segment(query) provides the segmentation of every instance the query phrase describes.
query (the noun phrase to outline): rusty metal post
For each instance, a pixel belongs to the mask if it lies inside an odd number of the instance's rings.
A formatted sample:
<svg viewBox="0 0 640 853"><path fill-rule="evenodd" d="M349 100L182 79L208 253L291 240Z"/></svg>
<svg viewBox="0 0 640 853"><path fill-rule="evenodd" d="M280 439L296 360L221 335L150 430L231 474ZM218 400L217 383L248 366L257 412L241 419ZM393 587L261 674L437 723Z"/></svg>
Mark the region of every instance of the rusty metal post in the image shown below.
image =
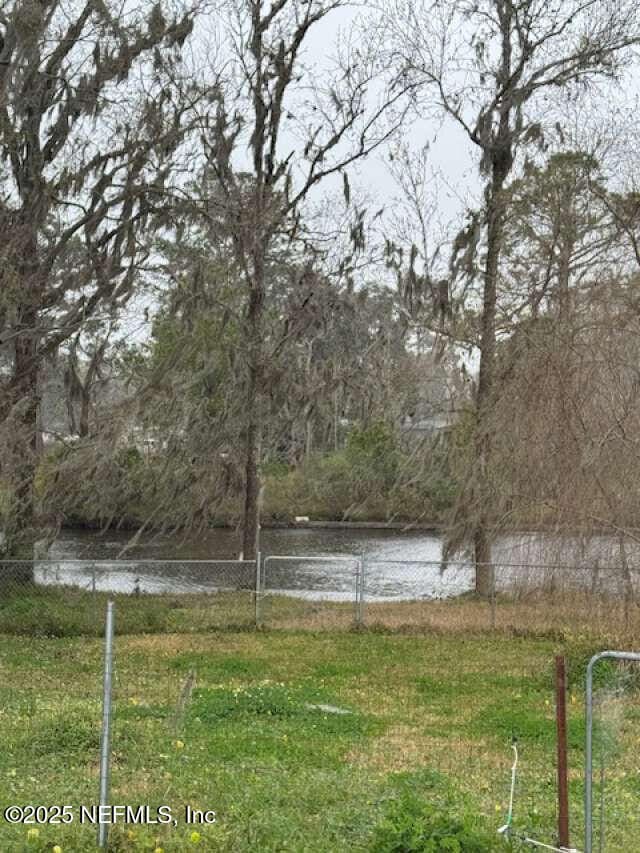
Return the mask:
<svg viewBox="0 0 640 853"><path fill-rule="evenodd" d="M565 659L563 655L557 655L555 661L556 702L557 756L558 810L558 845L562 848L570 849L569 828L568 775L567 750L567 715L566 702L567 688Z"/></svg>

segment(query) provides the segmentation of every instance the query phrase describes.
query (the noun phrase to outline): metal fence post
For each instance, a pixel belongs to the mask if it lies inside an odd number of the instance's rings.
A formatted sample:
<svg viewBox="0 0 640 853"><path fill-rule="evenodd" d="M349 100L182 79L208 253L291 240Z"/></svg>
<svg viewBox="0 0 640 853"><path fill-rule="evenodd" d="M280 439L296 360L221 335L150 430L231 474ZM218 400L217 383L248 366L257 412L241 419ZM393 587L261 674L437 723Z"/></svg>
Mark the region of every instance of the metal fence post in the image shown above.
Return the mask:
<svg viewBox="0 0 640 853"><path fill-rule="evenodd" d="M592 789L593 783L593 675L595 664L602 659L609 659L640 662L640 653L612 651L603 651L593 656L588 663L586 679L586 731L585 754L585 782L584 791L585 801L584 805L585 821L585 853L593 853L593 828L592 823L593 793Z"/></svg>
<svg viewBox="0 0 640 853"><path fill-rule="evenodd" d="M556 715L557 749L558 816L558 845L562 848L570 848L569 827L569 811L567 741L567 720L566 701L567 687L565 657L557 654L555 661L556 673L555 689L556 697L555 709Z"/></svg>
<svg viewBox="0 0 640 853"><path fill-rule="evenodd" d="M360 589L358 617L358 622L360 625L364 625L365 619L365 606L366 584L366 557L363 551L360 558Z"/></svg>
<svg viewBox="0 0 640 853"><path fill-rule="evenodd" d="M262 605L263 593L262 563L261 552L258 550L256 557L256 583L255 606L255 622L256 628L261 628L263 625L263 609Z"/></svg>
<svg viewBox="0 0 640 853"><path fill-rule="evenodd" d="M106 613L103 688L103 709L100 758L99 818L98 829L98 848L106 848L109 823L101 821L100 816L104 807L108 806L109 793L112 697L114 618L115 605L113 601L108 601Z"/></svg>
<svg viewBox="0 0 640 853"><path fill-rule="evenodd" d="M496 579L495 564L491 563L490 568L490 626L492 630L496 628Z"/></svg>

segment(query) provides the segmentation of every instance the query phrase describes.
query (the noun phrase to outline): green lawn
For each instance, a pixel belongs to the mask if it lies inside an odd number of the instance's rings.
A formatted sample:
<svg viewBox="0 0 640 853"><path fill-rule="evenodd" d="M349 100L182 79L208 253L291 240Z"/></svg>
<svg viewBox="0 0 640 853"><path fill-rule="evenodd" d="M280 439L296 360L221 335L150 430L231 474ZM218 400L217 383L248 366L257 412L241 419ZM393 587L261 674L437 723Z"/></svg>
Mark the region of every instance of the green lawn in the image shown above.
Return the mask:
<svg viewBox="0 0 640 853"><path fill-rule="evenodd" d="M583 673L592 646L584 643L509 637L330 632L240 632L122 635L117 636L112 782L112 803L170 805L178 826L117 826L110 834L113 851L331 851L458 850L463 853L510 849L495 834L503 821L508 799L512 735L519 737L521 773L516 802L516 825L547 842L554 840L554 785L553 654L566 651L572 675L570 694L571 790L575 845L582 844ZM97 637L33 638L0 634L0 797L2 808L11 803L79 806L96 801L101 705L102 642ZM640 779L634 758L638 743L637 708L629 688L622 712L612 700L614 739L607 777L608 850L635 850ZM95 829L75 822L67 826L40 826L37 837L0 820L0 851L52 851L57 844L66 853L94 849ZM458 846L417 846L429 828L471 839ZM184 805L217 811L217 822L211 826L185 826ZM350 713L333 713L327 705Z"/></svg>

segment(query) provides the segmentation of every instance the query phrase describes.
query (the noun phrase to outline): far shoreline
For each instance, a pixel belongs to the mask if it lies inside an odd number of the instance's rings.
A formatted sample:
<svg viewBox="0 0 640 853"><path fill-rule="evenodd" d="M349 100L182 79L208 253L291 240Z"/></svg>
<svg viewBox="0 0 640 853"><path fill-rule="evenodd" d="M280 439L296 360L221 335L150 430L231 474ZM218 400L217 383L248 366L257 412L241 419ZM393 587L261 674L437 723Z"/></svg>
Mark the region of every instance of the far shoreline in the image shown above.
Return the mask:
<svg viewBox="0 0 640 853"><path fill-rule="evenodd" d="M271 521L261 524L261 529L346 529L379 530L384 529L408 532L412 531L440 533L444 530L446 526L433 523L429 524L422 524L410 522L357 521L342 521L332 520L328 521L318 520L310 520L298 522L287 522Z"/></svg>
<svg viewBox="0 0 640 853"><path fill-rule="evenodd" d="M424 524L412 522L356 521L323 520L293 521L277 521L269 520L261 523L261 529L277 529L286 530L309 529L362 530L385 530L405 532L414 532L441 534L447 525L435 523ZM130 532L135 531L140 527L140 523L126 520L122 520L105 528L97 522L71 522L61 525L61 531L98 531L105 532L117 530ZM208 525L209 530L237 530L237 525L222 523Z"/></svg>

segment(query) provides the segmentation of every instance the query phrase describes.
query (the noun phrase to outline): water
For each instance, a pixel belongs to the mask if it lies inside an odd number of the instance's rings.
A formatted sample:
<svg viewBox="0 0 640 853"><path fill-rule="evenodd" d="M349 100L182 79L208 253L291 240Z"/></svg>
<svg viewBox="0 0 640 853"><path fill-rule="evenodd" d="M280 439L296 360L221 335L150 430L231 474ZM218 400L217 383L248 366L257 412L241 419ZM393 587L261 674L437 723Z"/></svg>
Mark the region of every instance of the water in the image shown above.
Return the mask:
<svg viewBox="0 0 640 853"><path fill-rule="evenodd" d="M453 568L444 574L440 573L441 541L439 536L423 532L401 532L394 530L296 528L292 529L264 529L261 535L265 587L270 592L283 592L300 597L339 601L353 599L357 564L362 554L367 556L367 599L372 600L397 600L458 594L472 588L473 574L470 566ZM236 531L216 528L199 537L155 537L123 552L131 536L123 532L110 532L104 536L85 531L65 530L50 549L50 557L58 562L52 569L42 564L35 577L40 583L70 583L100 590L155 592L196 592L253 586L254 564L239 567L228 563L193 564L193 560L222 561L235 559L240 551ZM172 564L160 564L159 560L173 560ZM278 555L294 558L278 560ZM399 561L415 561L408 566Z"/></svg>
<svg viewBox="0 0 640 853"><path fill-rule="evenodd" d="M422 531L401 531L383 529L270 528L261 530L261 550L266 555L358 556L363 552L380 559L388 557L399 559L439 560L441 556L441 536ZM165 537L151 537L126 552L126 556L137 559L222 560L237 559L240 548L240 539L235 530L216 528L197 536L181 536L177 534ZM131 539L130 532L110 531L103 535L92 531L64 529L52 547L51 556L57 558L115 559Z"/></svg>
<svg viewBox="0 0 640 853"><path fill-rule="evenodd" d="M378 529L263 529L261 536L265 588L270 592L282 592L299 597L339 601L353 599L357 561L365 554L367 601L431 599L459 595L473 589L475 571L463 555L445 571L441 571L442 539L437 533ZM199 536L152 537L127 550L131 534L111 531L105 535L79 530L64 530L49 552L56 564L53 568L40 563L36 571L36 581L47 584L69 583L90 588L123 592L201 592L254 586L255 565L224 562L237 559L240 543L236 531L217 528ZM493 549L499 587L539 570L521 568L528 565L581 566L589 569L619 564L618 544L609 536L593 536L588 540L527 533L501 538ZM627 556L632 564L640 563L638 546L627 547ZM587 582L591 573L581 572ZM204 564L191 561L218 561ZM566 570L556 570L566 576Z"/></svg>

